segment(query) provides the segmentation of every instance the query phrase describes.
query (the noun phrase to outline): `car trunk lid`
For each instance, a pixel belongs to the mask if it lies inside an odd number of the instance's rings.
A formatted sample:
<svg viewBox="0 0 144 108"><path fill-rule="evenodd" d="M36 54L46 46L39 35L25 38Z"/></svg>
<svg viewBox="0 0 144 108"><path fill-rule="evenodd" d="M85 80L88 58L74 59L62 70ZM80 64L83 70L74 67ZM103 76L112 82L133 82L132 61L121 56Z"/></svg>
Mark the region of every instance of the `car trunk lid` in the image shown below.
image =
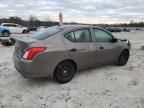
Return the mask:
<svg viewBox="0 0 144 108"><path fill-rule="evenodd" d="M27 49L28 48L31 46L29 45L38 41L38 40L27 37L23 37L25 38L12 38L14 39L16 43L15 44L15 53L17 57L21 58Z"/></svg>

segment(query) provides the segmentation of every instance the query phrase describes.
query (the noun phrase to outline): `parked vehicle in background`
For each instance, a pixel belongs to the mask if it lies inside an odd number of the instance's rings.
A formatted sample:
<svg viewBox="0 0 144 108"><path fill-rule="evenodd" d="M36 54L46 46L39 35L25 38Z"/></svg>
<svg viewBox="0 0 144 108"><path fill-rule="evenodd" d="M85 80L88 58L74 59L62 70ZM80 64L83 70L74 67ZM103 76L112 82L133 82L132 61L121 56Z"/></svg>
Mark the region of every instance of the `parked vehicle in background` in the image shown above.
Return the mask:
<svg viewBox="0 0 144 108"><path fill-rule="evenodd" d="M130 32L130 29L125 28L124 27L123 32Z"/></svg>
<svg viewBox="0 0 144 108"><path fill-rule="evenodd" d="M5 38L7 37L3 38L0 38L0 43L5 46L11 46L15 44L15 40L11 38Z"/></svg>
<svg viewBox="0 0 144 108"><path fill-rule="evenodd" d="M114 28L106 28L108 31L113 32L122 32L122 29L116 27Z"/></svg>
<svg viewBox="0 0 144 108"><path fill-rule="evenodd" d="M1 27L0 28L0 37L9 37L10 35L10 31L8 29Z"/></svg>
<svg viewBox="0 0 144 108"><path fill-rule="evenodd" d="M106 28L106 30L108 30L110 32L115 32L114 29L110 28Z"/></svg>
<svg viewBox="0 0 144 108"><path fill-rule="evenodd" d="M3 23L2 22L1 27L3 27L9 30L11 34L12 33L28 33L28 29L27 28L22 26L18 24L10 23Z"/></svg>
<svg viewBox="0 0 144 108"><path fill-rule="evenodd" d="M120 66L122 66L126 64L129 58L130 43L128 40L124 40L116 39L111 33L106 30L99 27L94 26L82 25L62 25L64 26L60 26L50 27L45 30L46 31L39 32L35 34L32 36L19 39L15 39L16 41L15 49L13 57L15 67L23 76L28 78L41 77L45 77L49 76L53 77L60 83L64 83L68 82L73 78L74 74L77 70L81 70L84 69L101 65L114 63Z"/></svg>
<svg viewBox="0 0 144 108"><path fill-rule="evenodd" d="M15 44L15 42L13 41L16 41L10 38L10 33L8 29L1 27L0 28L0 43L5 46L10 46Z"/></svg>
<svg viewBox="0 0 144 108"><path fill-rule="evenodd" d="M40 26L39 28L38 26L38 31L42 31L47 29L49 27L45 26Z"/></svg>
<svg viewBox="0 0 144 108"><path fill-rule="evenodd" d="M116 26L115 31L116 32L122 32L122 29L121 28L117 28Z"/></svg>
<svg viewBox="0 0 144 108"><path fill-rule="evenodd" d="M27 31L37 31L37 27L31 26L26 28L29 30Z"/></svg>
<svg viewBox="0 0 144 108"><path fill-rule="evenodd" d="M143 30L140 28L135 28L135 30Z"/></svg>

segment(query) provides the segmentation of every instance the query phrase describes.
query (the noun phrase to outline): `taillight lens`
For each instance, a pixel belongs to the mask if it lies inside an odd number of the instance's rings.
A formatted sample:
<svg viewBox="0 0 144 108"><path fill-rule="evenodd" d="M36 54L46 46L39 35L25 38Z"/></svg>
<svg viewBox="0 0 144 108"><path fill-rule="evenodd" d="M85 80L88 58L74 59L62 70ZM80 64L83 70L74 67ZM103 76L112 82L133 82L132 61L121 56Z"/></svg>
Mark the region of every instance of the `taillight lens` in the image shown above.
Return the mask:
<svg viewBox="0 0 144 108"><path fill-rule="evenodd" d="M34 48L29 48L25 53L23 56L23 58L24 58L28 60L32 60L34 57L35 56L39 53L45 51L47 49L44 47L32 47Z"/></svg>

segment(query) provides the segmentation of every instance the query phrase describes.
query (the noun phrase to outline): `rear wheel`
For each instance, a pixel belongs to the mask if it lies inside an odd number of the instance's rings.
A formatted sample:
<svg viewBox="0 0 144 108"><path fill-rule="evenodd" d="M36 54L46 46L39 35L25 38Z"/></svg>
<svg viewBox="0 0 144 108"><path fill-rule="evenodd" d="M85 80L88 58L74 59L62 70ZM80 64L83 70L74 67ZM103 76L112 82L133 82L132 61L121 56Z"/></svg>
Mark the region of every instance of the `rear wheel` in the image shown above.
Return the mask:
<svg viewBox="0 0 144 108"><path fill-rule="evenodd" d="M5 31L2 33L4 37L9 37L10 35L11 34L7 31Z"/></svg>
<svg viewBox="0 0 144 108"><path fill-rule="evenodd" d="M120 54L120 56L117 64L120 66L124 66L128 61L129 57L129 51L125 50Z"/></svg>
<svg viewBox="0 0 144 108"><path fill-rule="evenodd" d="M29 32L27 30L23 30L24 35L25 34Z"/></svg>
<svg viewBox="0 0 144 108"><path fill-rule="evenodd" d="M69 82L73 77L76 69L74 64L72 62L68 61L63 61L65 62L61 62L56 68L54 74L54 78L55 78L57 82L62 83L62 84L65 83Z"/></svg>

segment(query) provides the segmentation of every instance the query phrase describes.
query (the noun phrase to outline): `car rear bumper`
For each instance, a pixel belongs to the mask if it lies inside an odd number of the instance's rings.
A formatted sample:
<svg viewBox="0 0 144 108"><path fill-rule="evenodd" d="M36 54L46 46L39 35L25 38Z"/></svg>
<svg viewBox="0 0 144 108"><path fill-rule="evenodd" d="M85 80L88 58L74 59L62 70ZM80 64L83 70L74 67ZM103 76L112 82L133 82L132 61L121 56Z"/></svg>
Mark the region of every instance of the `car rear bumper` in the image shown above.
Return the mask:
<svg viewBox="0 0 144 108"><path fill-rule="evenodd" d="M44 68L47 68L47 70L43 69L43 67L40 68L38 65L38 62L37 64L33 64L32 61L25 60L16 56L17 55L13 54L13 59L16 70L24 77L27 78L35 78L46 77L50 76L49 73L49 71L47 71L51 68L48 66Z"/></svg>

